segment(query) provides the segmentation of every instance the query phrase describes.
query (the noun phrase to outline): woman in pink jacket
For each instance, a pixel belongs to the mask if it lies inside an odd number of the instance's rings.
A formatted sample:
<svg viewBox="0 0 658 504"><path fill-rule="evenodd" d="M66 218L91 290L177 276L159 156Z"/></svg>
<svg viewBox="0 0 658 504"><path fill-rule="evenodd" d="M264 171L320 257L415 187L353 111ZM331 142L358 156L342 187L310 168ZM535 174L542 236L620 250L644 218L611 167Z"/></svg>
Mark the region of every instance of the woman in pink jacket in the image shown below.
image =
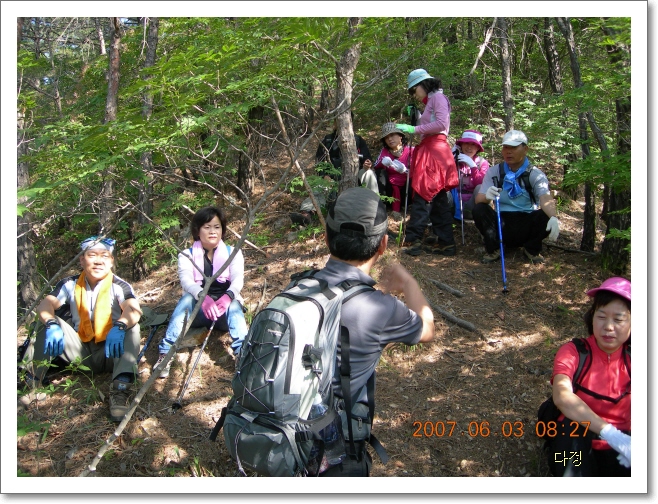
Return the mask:
<svg viewBox="0 0 658 504"><path fill-rule="evenodd" d="M458 168L461 173L461 199L465 218L472 219L472 211L475 205L475 200L474 195L478 193L481 184L486 173L490 166L488 161L478 156L479 152L484 152L482 145L483 136L478 130L466 130L456 142L459 153L456 158ZM453 189L453 196L455 196L455 218L461 219L460 211L459 196L457 189Z"/></svg>
<svg viewBox="0 0 658 504"><path fill-rule="evenodd" d="M448 193L451 189L458 186L458 177L455 161L446 137L449 133L451 105L448 99L443 93L440 80L431 76L423 69L418 69L411 72L408 77L408 91L416 99L424 103L425 107L418 126L396 124L397 128L406 133L421 135L421 141L414 151L410 170L411 182L414 194L410 212L410 219L406 229L404 252L413 256L420 255L423 250L422 238L429 219L432 224L432 236L426 240L427 252L451 256L456 255L456 249L452 226L453 222L451 203Z"/></svg>
<svg viewBox="0 0 658 504"><path fill-rule="evenodd" d="M385 194L389 195L394 198L392 205L392 216L394 220L399 222L402 218L401 212L401 202L407 197L405 193L407 185L408 169L410 165L412 153L412 148L407 145L407 139L401 130L392 122L388 122L383 125L380 137L383 147L374 165L378 181L384 181L379 193L384 193L384 186L386 190ZM388 190L390 187L390 195Z"/></svg>

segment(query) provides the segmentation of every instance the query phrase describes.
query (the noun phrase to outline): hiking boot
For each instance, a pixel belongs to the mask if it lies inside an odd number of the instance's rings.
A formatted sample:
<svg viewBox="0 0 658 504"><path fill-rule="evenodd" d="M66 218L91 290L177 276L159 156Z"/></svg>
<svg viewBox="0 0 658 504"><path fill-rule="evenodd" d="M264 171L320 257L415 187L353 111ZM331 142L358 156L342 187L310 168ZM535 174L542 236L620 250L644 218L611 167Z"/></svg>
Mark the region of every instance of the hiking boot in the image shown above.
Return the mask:
<svg viewBox="0 0 658 504"><path fill-rule="evenodd" d="M413 256L417 256L423 254L422 243L419 239L412 242L403 242L403 248L402 252L408 255Z"/></svg>
<svg viewBox="0 0 658 504"><path fill-rule="evenodd" d="M173 361L173 356L159 373L158 379L166 379L169 375L171 366ZM156 371L157 366L159 366L161 362L163 362L167 354L160 353L158 360L152 369L152 373Z"/></svg>
<svg viewBox="0 0 658 504"><path fill-rule="evenodd" d="M522 248L524 254L531 264L540 264L544 262L544 258L540 254L534 255L530 253L524 248Z"/></svg>
<svg viewBox="0 0 658 504"><path fill-rule="evenodd" d="M110 419L115 422L120 422L128 411L131 403L131 384L123 382L115 378L111 384L109 397L110 411Z"/></svg>
<svg viewBox="0 0 658 504"><path fill-rule="evenodd" d="M486 264L494 262L500 259L500 250L496 250L491 253L485 253L482 257L482 262Z"/></svg>
<svg viewBox="0 0 658 504"><path fill-rule="evenodd" d="M456 244L449 244L442 242L437 239L436 243L432 245L425 245L424 249L427 253L448 256L456 256Z"/></svg>
<svg viewBox="0 0 658 504"><path fill-rule="evenodd" d="M430 235L424 238L423 242L425 245L432 246L436 245L438 242L438 238L435 234L430 234Z"/></svg>

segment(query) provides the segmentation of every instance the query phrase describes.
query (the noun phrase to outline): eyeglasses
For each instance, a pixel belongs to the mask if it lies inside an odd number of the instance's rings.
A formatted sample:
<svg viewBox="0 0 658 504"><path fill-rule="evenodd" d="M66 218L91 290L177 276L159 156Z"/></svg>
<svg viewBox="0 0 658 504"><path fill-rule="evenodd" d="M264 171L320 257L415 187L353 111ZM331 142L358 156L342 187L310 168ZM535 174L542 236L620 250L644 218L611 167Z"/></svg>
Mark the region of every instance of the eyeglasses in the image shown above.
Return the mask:
<svg viewBox="0 0 658 504"><path fill-rule="evenodd" d="M410 95L414 95L416 91L417 86L415 86L410 89L409 88L409 93Z"/></svg>
<svg viewBox="0 0 658 504"><path fill-rule="evenodd" d="M87 248L87 246L91 246L96 243L101 243L109 247L114 247L116 243L116 240L107 237L98 239L100 238L97 236L92 236L82 241L80 245L81 249Z"/></svg>

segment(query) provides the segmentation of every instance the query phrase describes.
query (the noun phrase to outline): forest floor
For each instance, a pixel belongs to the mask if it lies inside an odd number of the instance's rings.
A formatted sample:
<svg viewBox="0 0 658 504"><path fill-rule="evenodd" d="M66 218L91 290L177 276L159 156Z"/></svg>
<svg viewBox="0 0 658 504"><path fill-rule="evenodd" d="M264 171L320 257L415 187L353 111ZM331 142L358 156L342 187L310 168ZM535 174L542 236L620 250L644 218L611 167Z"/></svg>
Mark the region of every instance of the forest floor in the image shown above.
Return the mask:
<svg viewBox="0 0 658 504"><path fill-rule="evenodd" d="M557 347L576 336L586 336L582 316L589 305L585 291L603 281L596 257L564 249L579 249L583 218L583 202L559 199L561 230L557 248L543 248L544 264L530 265L518 248L505 251L508 294L502 295L501 263L481 264L483 242L472 221L465 221L463 246L460 224L455 222L456 257L425 255L413 257L403 254L393 241L371 274L376 280L385 264L398 260L415 276L429 302L474 325L478 332L469 331L435 313L436 340L410 348L397 344L386 348L377 369L376 416L373 432L385 446L391 460L384 466L375 455L372 476L435 476L526 477L549 475L535 427L537 409L550 393L551 364ZM172 410L197 355L201 343L179 349L168 380L155 380L125 429L97 465L97 476L237 476L237 470L220 435L215 443L207 439L230 394L234 363L228 355L229 335L218 331L212 333L178 411ZM51 390L19 391L17 410L18 423L17 456L19 476L79 476L117 426L109 420L108 401L110 375L74 375L54 375ZM298 208L303 196L286 193L275 201L251 231L249 238L269 254L245 245L245 284L242 292L250 315L285 287L291 274L311 267L322 268L329 254L317 223L303 230L291 224L287 214ZM171 313L180 296L175 265L169 263L151 272L147 279L132 283L141 304L161 313ZM161 326L139 366L139 385L145 384L157 359L157 343L166 329ZM448 285L464 294L460 298L437 287L432 279ZM288 159L271 156L263 162L273 167L285 166ZM245 222L230 214L229 226L240 233ZM142 326L142 344L146 339L150 327ZM305 166L311 166L312 152L307 153ZM390 219L390 230L397 233L397 225ZM26 337L19 333L18 344Z"/></svg>

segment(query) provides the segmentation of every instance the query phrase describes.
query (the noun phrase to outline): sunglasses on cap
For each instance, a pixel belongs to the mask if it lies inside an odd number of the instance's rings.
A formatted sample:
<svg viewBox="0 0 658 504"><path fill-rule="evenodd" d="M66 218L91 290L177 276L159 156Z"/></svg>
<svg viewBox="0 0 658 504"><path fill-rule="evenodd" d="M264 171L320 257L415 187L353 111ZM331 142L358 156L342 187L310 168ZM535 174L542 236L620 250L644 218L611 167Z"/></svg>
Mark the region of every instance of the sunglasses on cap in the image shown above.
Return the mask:
<svg viewBox="0 0 658 504"><path fill-rule="evenodd" d="M107 237L98 239L100 238L97 236L91 236L81 242L80 246L83 250L94 245L94 244L101 243L106 246L112 248L116 245L116 240Z"/></svg>

